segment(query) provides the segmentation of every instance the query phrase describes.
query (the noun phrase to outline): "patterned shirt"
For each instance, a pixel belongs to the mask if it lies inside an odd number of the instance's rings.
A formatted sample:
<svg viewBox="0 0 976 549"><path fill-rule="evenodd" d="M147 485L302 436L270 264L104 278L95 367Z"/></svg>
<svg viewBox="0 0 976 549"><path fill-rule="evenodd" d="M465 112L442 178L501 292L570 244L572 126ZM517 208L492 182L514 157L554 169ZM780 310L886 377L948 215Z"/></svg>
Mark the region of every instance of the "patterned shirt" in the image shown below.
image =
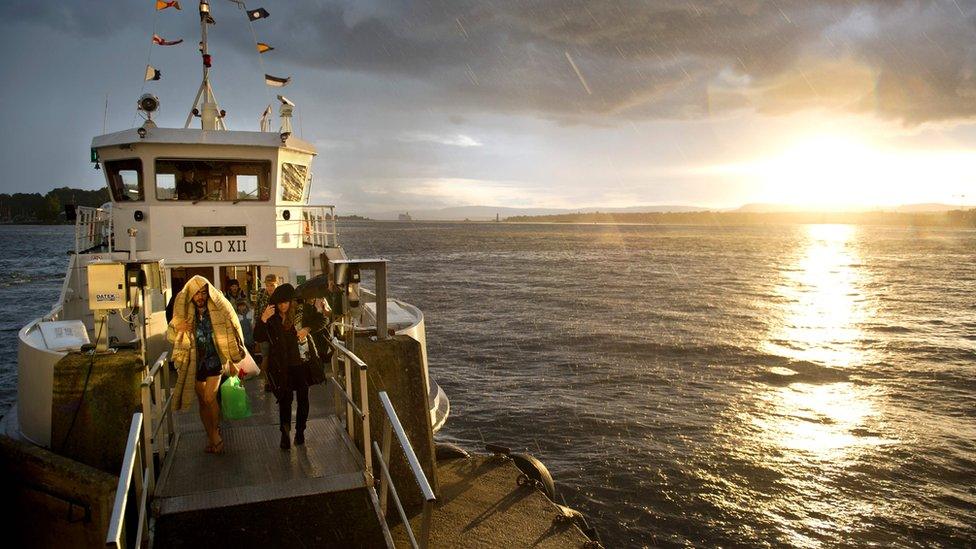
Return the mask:
<svg viewBox="0 0 976 549"><path fill-rule="evenodd" d="M198 315L195 329L197 365L199 367L202 365L211 368L220 368L220 360L213 337L213 328L208 308L204 308L202 316Z"/></svg>

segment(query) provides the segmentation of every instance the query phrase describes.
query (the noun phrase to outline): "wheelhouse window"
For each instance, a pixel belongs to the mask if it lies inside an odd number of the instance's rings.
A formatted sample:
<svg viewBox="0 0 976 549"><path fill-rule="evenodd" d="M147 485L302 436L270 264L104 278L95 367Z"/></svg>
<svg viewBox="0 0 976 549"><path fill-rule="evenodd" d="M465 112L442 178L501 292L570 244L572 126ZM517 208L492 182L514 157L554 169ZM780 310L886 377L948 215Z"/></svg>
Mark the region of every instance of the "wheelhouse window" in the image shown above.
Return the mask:
<svg viewBox="0 0 976 549"><path fill-rule="evenodd" d="M142 167L141 159L126 159L105 162L105 170L113 200L117 202L126 201L144 201Z"/></svg>
<svg viewBox="0 0 976 549"><path fill-rule="evenodd" d="M281 192L280 197L282 201L293 202L302 202L305 193L305 189L308 178L308 170L307 166L288 163L282 163Z"/></svg>
<svg viewBox="0 0 976 549"><path fill-rule="evenodd" d="M156 182L156 197L160 200L198 201L267 201L270 197L270 162L264 161L158 159L155 164Z"/></svg>

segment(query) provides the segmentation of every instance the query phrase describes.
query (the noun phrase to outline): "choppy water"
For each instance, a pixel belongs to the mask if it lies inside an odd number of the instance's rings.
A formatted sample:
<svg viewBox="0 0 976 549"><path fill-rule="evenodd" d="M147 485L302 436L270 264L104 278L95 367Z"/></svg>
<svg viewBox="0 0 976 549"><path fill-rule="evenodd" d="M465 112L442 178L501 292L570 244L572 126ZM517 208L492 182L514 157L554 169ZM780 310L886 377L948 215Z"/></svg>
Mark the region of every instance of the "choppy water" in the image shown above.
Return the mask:
<svg viewBox="0 0 976 549"><path fill-rule="evenodd" d="M426 311L431 370L452 400L452 416L441 435L476 449L484 441L530 450L550 467L567 502L587 514L608 547L676 545L825 546L877 544L887 546L976 546L976 232L839 226L719 227L566 226L486 224L364 223L342 226L344 244L351 256L390 258L392 291ZM9 404L15 391L16 331L27 317L45 312L57 297L71 235L67 228L0 227L0 338L0 400Z"/></svg>

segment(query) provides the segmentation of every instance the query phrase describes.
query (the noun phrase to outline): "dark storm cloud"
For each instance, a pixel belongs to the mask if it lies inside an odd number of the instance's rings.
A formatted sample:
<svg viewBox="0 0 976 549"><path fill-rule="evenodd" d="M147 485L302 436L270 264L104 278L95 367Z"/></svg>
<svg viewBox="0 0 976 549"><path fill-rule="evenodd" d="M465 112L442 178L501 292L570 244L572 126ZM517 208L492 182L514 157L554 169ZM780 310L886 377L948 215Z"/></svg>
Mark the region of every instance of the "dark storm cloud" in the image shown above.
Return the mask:
<svg viewBox="0 0 976 549"><path fill-rule="evenodd" d="M789 111L818 105L916 122L970 116L976 109L974 76L976 34L972 3L953 0L864 2L803 0L702 2L689 1L585 2L416 2L391 6L378 2L320 2L295 7L276 22L278 30L291 28L287 46L309 65L420 77L434 82L451 102L504 110L533 110L557 115L696 116L742 106L771 111Z"/></svg>
<svg viewBox="0 0 976 549"><path fill-rule="evenodd" d="M303 65L425 80L432 88L431 102L464 109L538 112L561 119L594 121L638 117L697 117L739 108L781 113L818 106L870 113L911 123L971 116L976 110L976 22L973 3L962 0L751 0L729 1L656 0L615 2L591 0L381 2L377 0L286 2L270 0L264 3L273 16L254 25L260 37L276 45L276 62L297 61ZM110 33L134 14L146 12L143 3L97 1L58 3L7 1L0 9L4 17L46 23L62 31L86 34ZM226 0L212 0L221 25L232 25L234 5ZM245 33L227 33L219 26L214 38L244 43ZM187 0L183 13L189 23L195 18L195 2Z"/></svg>

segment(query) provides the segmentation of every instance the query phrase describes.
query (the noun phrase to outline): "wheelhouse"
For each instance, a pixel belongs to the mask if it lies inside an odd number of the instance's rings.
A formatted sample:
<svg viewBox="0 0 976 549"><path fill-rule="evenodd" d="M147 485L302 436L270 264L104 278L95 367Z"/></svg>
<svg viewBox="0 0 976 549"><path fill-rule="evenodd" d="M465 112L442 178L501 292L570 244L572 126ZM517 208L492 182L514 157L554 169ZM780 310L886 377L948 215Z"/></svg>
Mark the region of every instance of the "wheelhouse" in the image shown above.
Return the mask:
<svg viewBox="0 0 976 549"><path fill-rule="evenodd" d="M101 164L111 195L112 251L128 251L132 246L124 236L134 234L134 251L144 259L164 259L170 290L175 293L194 275L204 276L225 291L230 280L237 280L246 292L257 292L262 278L271 272L293 285L322 272L323 260L340 258L333 206L309 204L312 174L311 163L316 153L312 145L295 137L274 132L242 132L160 128L150 124L142 128L96 137L92 144L94 158Z"/></svg>

